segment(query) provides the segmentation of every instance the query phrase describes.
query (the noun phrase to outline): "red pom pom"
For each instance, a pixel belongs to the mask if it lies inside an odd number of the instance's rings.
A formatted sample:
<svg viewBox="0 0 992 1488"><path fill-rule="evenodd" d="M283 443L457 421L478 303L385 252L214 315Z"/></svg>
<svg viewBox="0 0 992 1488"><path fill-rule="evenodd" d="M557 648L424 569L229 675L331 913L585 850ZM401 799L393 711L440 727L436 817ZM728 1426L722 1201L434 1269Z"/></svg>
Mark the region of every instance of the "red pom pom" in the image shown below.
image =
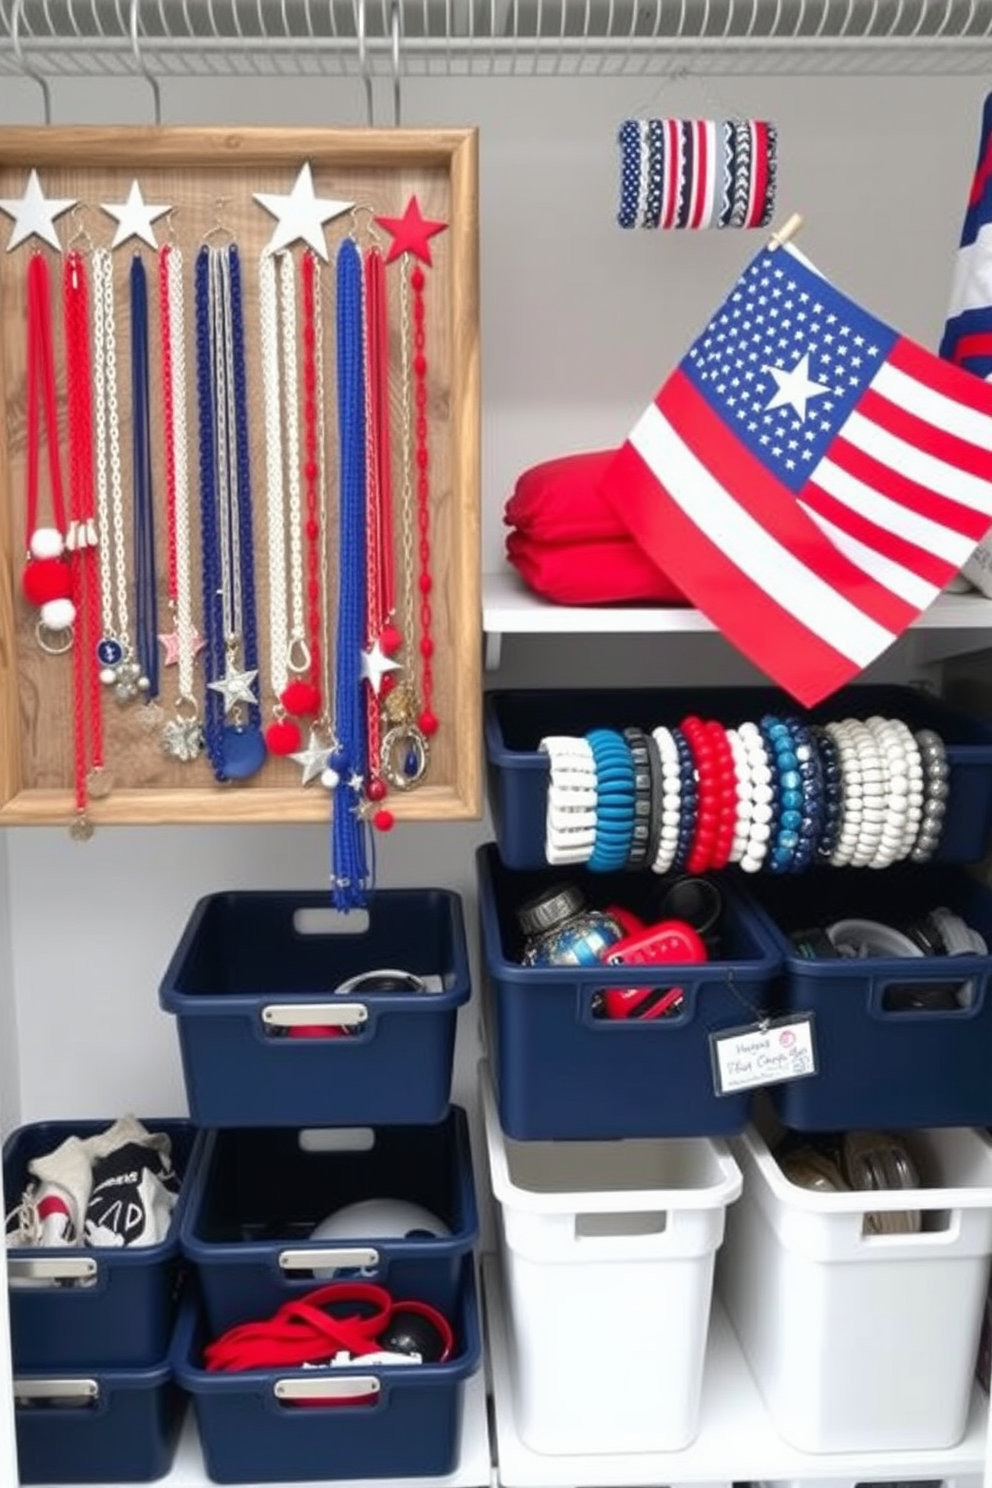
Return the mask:
<svg viewBox="0 0 992 1488"><path fill-rule="evenodd" d="M396 822L393 813L387 809L381 809L374 814L372 819L374 827L378 830L383 832L387 832L391 830Z"/></svg>
<svg viewBox="0 0 992 1488"><path fill-rule="evenodd" d="M374 801L380 801L387 795L387 786L383 780L376 778L372 778L368 783L366 787L366 794L369 800Z"/></svg>
<svg viewBox="0 0 992 1488"><path fill-rule="evenodd" d="M439 721L434 713L429 709L423 709L418 718L418 726L423 734L429 737L433 735L438 731L439 725Z"/></svg>
<svg viewBox="0 0 992 1488"><path fill-rule="evenodd" d="M265 732L266 744L271 754L279 756L288 756L301 747L301 735L299 727L294 721L286 719L273 721L267 728Z"/></svg>
<svg viewBox="0 0 992 1488"><path fill-rule="evenodd" d="M32 604L40 606L52 600L72 598L72 577L68 564L59 558L29 559L23 571L22 587L25 598Z"/></svg>
<svg viewBox="0 0 992 1488"><path fill-rule="evenodd" d="M381 630L379 640L382 651L388 656L393 656L400 648L402 644L402 636L397 627L388 622Z"/></svg>
<svg viewBox="0 0 992 1488"><path fill-rule="evenodd" d="M297 679L288 684L281 695L280 701L287 711L297 716L306 717L315 715L319 710L321 702L319 689L312 683L301 679Z"/></svg>

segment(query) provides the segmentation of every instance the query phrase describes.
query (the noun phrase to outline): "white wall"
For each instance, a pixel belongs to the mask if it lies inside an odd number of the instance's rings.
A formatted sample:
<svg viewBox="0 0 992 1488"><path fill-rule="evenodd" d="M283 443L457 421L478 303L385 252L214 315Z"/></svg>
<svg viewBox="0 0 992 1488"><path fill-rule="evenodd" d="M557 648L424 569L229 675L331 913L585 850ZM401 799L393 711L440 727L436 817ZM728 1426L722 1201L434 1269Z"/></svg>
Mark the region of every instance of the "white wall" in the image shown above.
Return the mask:
<svg viewBox="0 0 992 1488"><path fill-rule="evenodd" d="M617 442L760 242L754 234L627 234L616 228L617 122L634 112L742 112L772 116L780 130L779 215L798 208L807 217L801 245L822 267L879 314L932 345L940 334L984 88L978 78L690 80L661 91L645 78L410 80L404 88L404 123L480 125L484 436L484 567L495 568L501 557L501 506L517 474L532 462L571 451ZM22 1120L113 1115L127 1107L158 1115L183 1109L182 1085L172 1021L157 1008L157 983L195 898L229 886L321 888L326 882L327 833L320 828L103 830L82 846L58 828L7 832L7 924L0 833L0 992L6 987L0 1038L0 1074L7 1095L16 1036ZM499 684L672 681L730 675L731 658L720 641L659 641L644 644L507 643ZM168 83L164 122L350 124L365 122L357 87L336 81ZM382 884L435 882L463 892L470 925L474 914L472 850L490 833L485 824L402 828L380 844ZM150 117L148 93L137 83L100 83L57 90L54 123L144 121ZM0 80L0 124L38 122L38 94L31 85ZM465 1019L455 1091L467 1098L477 1049L474 1019Z"/></svg>

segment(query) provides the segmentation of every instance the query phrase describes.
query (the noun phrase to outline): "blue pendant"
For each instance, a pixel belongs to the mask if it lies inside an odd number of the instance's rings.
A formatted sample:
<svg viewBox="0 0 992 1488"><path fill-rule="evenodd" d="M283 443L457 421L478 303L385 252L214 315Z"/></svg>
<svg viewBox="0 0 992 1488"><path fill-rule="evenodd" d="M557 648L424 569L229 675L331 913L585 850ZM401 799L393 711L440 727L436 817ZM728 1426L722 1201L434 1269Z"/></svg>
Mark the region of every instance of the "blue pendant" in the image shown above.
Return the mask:
<svg viewBox="0 0 992 1488"><path fill-rule="evenodd" d="M96 652L98 660L103 667L113 667L119 664L123 658L123 648L119 641L104 636L97 644Z"/></svg>
<svg viewBox="0 0 992 1488"><path fill-rule="evenodd" d="M266 748L262 731L255 727L241 727L230 725L223 729L221 751L223 773L226 778L233 780L246 779L257 773L265 762Z"/></svg>

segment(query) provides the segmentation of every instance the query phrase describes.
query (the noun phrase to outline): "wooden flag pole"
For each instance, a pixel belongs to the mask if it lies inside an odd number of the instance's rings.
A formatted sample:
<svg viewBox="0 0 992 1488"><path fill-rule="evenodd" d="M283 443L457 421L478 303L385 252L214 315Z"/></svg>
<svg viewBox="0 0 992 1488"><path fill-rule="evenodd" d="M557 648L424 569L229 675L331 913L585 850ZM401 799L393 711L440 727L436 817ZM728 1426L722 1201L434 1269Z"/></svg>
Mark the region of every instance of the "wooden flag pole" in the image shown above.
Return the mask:
<svg viewBox="0 0 992 1488"><path fill-rule="evenodd" d="M781 227L772 233L769 242L769 248L774 249L785 245L799 231L803 224L803 217L798 212L791 214Z"/></svg>

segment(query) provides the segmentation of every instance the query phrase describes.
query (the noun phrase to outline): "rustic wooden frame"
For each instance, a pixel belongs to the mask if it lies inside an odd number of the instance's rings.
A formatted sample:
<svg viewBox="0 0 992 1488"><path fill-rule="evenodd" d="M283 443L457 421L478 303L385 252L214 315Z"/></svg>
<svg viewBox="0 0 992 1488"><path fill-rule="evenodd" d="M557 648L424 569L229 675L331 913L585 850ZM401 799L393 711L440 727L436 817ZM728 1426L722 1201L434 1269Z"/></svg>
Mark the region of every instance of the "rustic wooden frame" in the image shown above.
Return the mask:
<svg viewBox="0 0 992 1488"><path fill-rule="evenodd" d="M434 595L439 629L435 660L441 722L429 781L408 792L391 791L388 804L400 821L464 820L481 814L481 622L479 536L480 439L477 138L474 130L107 128L0 129L1 196L18 196L31 167L38 169L46 193L94 203L107 175L140 179L146 200L155 200L156 172L180 172L211 210L194 224L181 208L175 218L175 232L190 261L220 198L245 200L260 220L252 233L271 231L272 223L251 200L238 173L268 172L266 190L288 191L302 162L310 160L319 194L352 197L327 175L352 183L364 172L395 183L392 200L376 209L398 216L412 191L441 189L447 209L448 232L432 240L436 270L446 272L447 345L433 350L443 387L437 401L438 464L446 471L445 531ZM71 780L55 785L32 778L25 745L26 714L31 711L35 722L48 704L42 689L29 701L19 659L34 618L20 595L23 507L14 477L22 455L10 447L20 387L6 386L11 345L23 348L23 315L12 315L3 294L7 254L0 256L0 461L0 697L0 825L59 823L73 819ZM329 818L329 795L318 786L305 789L289 780L266 786L270 765L254 781L232 786L217 785L212 776L195 786L136 784L120 777L110 796L90 803L93 824L321 822ZM109 244L114 224L94 208L83 225L99 241ZM67 214L56 222L63 248L76 228ZM11 260L40 246L34 240L9 254ZM273 768L298 775L296 767L279 761ZM4 248L8 219L0 218ZM262 483L256 476L255 512ZM61 724L69 728L64 700ZM241 225L232 206L231 225ZM122 256L140 245L120 247ZM64 674L59 687L68 696Z"/></svg>

